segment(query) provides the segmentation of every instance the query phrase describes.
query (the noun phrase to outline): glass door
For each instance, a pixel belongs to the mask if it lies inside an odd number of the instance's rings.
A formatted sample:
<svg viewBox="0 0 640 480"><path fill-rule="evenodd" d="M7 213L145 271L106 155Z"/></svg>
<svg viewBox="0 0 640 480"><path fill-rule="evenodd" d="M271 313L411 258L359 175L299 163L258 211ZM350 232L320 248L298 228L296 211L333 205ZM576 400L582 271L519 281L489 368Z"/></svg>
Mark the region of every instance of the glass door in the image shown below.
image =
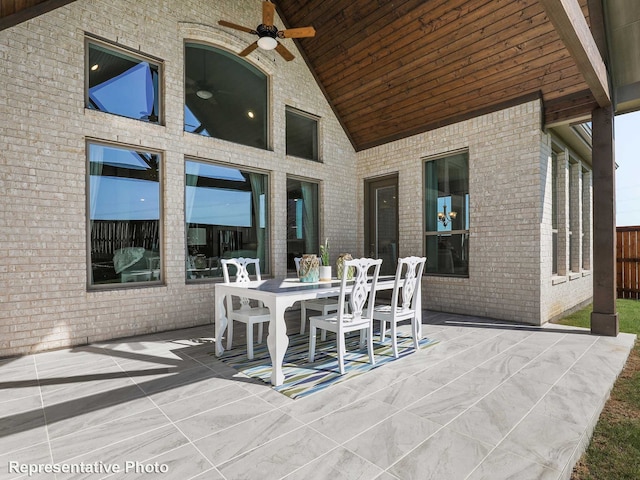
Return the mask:
<svg viewBox="0 0 640 480"><path fill-rule="evenodd" d="M398 254L398 179L397 175L365 181L365 253L372 258L379 258L383 260L380 273L386 275L394 275L396 270Z"/></svg>

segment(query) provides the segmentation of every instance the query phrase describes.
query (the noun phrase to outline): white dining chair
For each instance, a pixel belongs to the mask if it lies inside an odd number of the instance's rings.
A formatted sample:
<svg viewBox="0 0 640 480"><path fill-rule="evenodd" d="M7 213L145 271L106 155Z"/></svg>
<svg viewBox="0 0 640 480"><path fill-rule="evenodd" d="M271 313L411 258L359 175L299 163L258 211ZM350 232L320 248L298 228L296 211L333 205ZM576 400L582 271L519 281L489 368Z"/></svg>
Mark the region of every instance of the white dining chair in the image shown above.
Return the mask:
<svg viewBox="0 0 640 480"><path fill-rule="evenodd" d="M262 343L263 329L263 324L270 321L270 312L268 308L265 308L260 301L256 307L252 307L248 298L244 297L240 297L240 308L236 310L233 309L233 300L232 296L227 296L226 301L227 317L228 321L227 332L227 349L230 350L232 346L233 336L233 322L236 321L246 324L247 357L250 361L254 358L253 347L253 341L254 325L258 323L258 343ZM235 283L246 283L252 280L248 267L253 264L255 271L255 280L261 280L259 259L249 258L236 258L232 259L220 259L222 265L224 281L226 284L233 283L230 281L229 266L233 266L236 270L235 277Z"/></svg>
<svg viewBox="0 0 640 480"><path fill-rule="evenodd" d="M306 300L301 301L301 313L300 334L304 334L305 332L307 310L319 312L323 315L327 315L332 312L336 312L338 308L338 300L334 297L329 297L327 298L322 298ZM296 268L296 273L299 277L299 270L300 262L302 257L295 257L294 260ZM326 331L323 330L321 339L324 341L326 338Z"/></svg>
<svg viewBox="0 0 640 480"><path fill-rule="evenodd" d="M425 257L410 256L398 259L394 285L390 304L376 305L373 311L373 319L380 322L380 342L384 341L386 334L386 323L389 322L391 326L391 337L394 357L398 359L397 336L397 324L402 321L411 320L411 326L414 348L418 351L418 339L419 323L421 319L421 312L416 312L416 297L421 285L422 274L426 261Z"/></svg>
<svg viewBox="0 0 640 480"><path fill-rule="evenodd" d="M373 350L373 310L375 299L375 290L382 259L361 258L360 259L348 260L344 263L345 268L352 266L355 271L353 283L347 283L346 275L342 277L338 302L338 309L334 314L310 317L310 330L309 361L313 362L315 358L316 332L318 328L336 333L338 362L340 374L344 374L344 358L346 351L346 334L355 331L360 331L360 347L364 347L364 341L366 337L369 361L373 365L375 361ZM373 274L368 274L373 266ZM347 301L349 307L347 311Z"/></svg>

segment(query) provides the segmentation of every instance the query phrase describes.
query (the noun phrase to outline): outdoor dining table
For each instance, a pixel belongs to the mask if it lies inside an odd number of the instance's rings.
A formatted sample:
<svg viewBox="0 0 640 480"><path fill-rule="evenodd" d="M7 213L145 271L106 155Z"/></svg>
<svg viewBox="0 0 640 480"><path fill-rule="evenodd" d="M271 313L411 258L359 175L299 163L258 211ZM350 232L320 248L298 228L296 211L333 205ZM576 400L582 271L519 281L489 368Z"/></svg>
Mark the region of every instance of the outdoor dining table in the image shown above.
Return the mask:
<svg viewBox="0 0 640 480"><path fill-rule="evenodd" d="M267 340L267 345L272 364L271 382L275 387L284 383L283 360L289 344L285 319L285 311L299 301L319 298L334 297L339 295L341 281L336 279L325 282L302 283L296 278L273 278L264 280L239 283L215 284L215 351L217 356L221 356L224 351L222 337L228 325L224 299L228 295L248 298L262 302L270 311L270 319ZM380 276L376 284L376 291L393 289L394 283L394 276ZM421 313L421 289L418 289L416 299L416 311ZM418 322L418 335L422 336L421 322Z"/></svg>

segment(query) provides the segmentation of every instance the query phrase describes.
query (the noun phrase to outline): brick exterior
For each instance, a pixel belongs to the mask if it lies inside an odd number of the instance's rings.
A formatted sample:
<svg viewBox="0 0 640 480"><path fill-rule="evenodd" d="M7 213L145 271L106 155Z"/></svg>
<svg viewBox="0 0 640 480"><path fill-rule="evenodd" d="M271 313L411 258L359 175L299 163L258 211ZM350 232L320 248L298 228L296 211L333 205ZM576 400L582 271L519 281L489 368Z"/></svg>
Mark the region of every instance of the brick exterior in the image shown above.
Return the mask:
<svg viewBox="0 0 640 480"><path fill-rule="evenodd" d="M260 18L260 1L228 2L86 1L80 0L0 33L0 127L5 147L0 154L0 183L3 192L0 207L0 223L3 233L0 242L0 357L143 333L213 322L213 284L185 284L184 159L190 157L257 168L270 175L270 260L276 274L285 274L286 179L288 174L318 180L321 185L321 238L330 237L334 262L339 251L355 251L355 237L352 231L356 200L354 188L356 156L350 142L300 55L287 63L275 52L254 52L249 59L270 77L270 103L272 110L270 151L262 150L183 132L183 45L185 40L203 41L238 52L253 40L247 35L217 26L220 18L251 26ZM165 286L96 292L87 290L86 139L93 139L157 150L162 153ZM84 109L84 32L161 59L164 64L164 126L154 125ZM320 117L322 164L285 156L285 104ZM287 47L296 53L294 42L285 39Z"/></svg>
<svg viewBox="0 0 640 480"><path fill-rule="evenodd" d="M219 18L250 26L259 21L260 1L99 1L81 0L0 32L0 126L4 147L0 153L0 228L0 357L213 322L213 284L185 284L184 160L189 157L254 168L270 174L270 262L276 275L285 274L286 230L286 180L288 175L318 180L321 187L320 237L331 239L332 264L340 251L363 253L363 179L399 171L400 255L423 253L422 158L458 149L468 149L470 161L471 232L470 275L468 279L427 277L423 283L426 308L482 315L538 324L579 302L570 299L579 285L579 300L590 296L590 278L580 278L552 288L549 272L548 208L549 180L546 170L548 138L540 130L540 104L531 102L356 154L300 54L287 63L275 52L256 51L247 58L270 77L270 150L262 150L183 132L183 41L202 41L238 52L252 40L245 34L218 27ZM163 285L102 291L87 290L87 257L86 142L90 139L161 151L163 186ZM155 125L84 109L85 32L162 60L164 67L164 125ZM320 117L321 164L294 158L285 155L285 108L286 104ZM287 47L297 54L294 43L285 39Z"/></svg>
<svg viewBox="0 0 640 480"><path fill-rule="evenodd" d="M541 107L537 100L358 153L358 178L373 178L399 172L399 256L424 254L423 167L425 159L463 150L469 151L469 183L470 205L469 278L427 276L423 282L423 306L430 309L465 314L479 315L532 324L541 324L589 300L592 294L592 279L588 272L581 272L562 282L552 276L551 185L550 134L541 131ZM361 223L358 233L358 244L363 245L364 229ZM360 206L365 201L362 181L358 192Z"/></svg>

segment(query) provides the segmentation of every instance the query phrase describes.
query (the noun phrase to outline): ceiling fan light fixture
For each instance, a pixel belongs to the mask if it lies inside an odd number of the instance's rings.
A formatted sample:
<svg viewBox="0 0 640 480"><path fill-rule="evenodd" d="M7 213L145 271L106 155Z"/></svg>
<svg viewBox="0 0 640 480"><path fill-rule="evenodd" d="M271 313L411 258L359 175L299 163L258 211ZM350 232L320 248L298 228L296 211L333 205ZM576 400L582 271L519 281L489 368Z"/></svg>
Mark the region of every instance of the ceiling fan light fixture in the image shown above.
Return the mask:
<svg viewBox="0 0 640 480"><path fill-rule="evenodd" d="M213 93L207 90L201 89L196 92L196 95L200 98L204 100L207 100L213 97Z"/></svg>
<svg viewBox="0 0 640 480"><path fill-rule="evenodd" d="M269 36L265 36L260 38L259 38L257 42L259 48L263 50L272 50L276 48L278 44L277 40L276 39Z"/></svg>

